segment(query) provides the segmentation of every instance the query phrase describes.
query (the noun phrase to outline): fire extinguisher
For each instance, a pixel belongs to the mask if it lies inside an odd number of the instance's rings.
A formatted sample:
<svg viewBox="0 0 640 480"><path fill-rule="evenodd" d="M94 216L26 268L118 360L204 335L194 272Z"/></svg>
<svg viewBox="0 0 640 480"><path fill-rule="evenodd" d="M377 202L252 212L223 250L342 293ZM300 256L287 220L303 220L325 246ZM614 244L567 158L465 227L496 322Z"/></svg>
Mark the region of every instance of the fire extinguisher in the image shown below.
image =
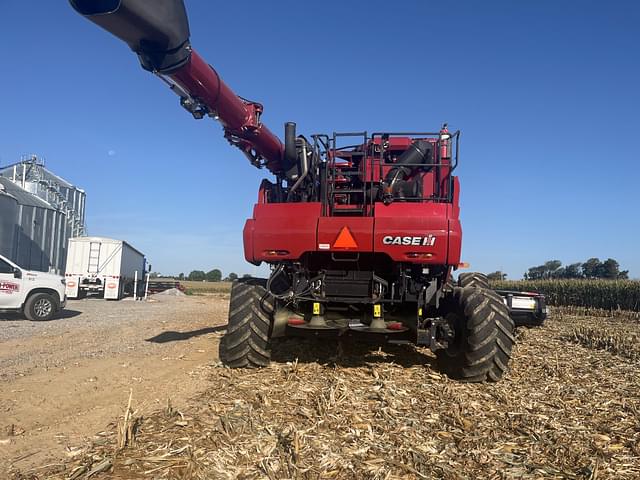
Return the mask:
<svg viewBox="0 0 640 480"><path fill-rule="evenodd" d="M440 160L451 160L451 142L450 140L451 136L448 130L448 126L445 122L442 127L440 131Z"/></svg>

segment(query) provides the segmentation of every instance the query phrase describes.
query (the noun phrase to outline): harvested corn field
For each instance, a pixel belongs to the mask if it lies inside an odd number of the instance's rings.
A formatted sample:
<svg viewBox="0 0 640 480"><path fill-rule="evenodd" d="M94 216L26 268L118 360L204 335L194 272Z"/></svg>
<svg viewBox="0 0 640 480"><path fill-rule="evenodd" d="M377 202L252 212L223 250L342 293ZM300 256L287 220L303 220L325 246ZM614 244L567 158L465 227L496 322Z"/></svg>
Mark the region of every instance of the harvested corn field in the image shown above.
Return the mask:
<svg viewBox="0 0 640 480"><path fill-rule="evenodd" d="M93 437L73 460L42 470L14 473L14 478L110 478L122 479L139 478L364 478L379 479L448 478L638 478L640 474L640 402L639 359L627 353L638 346L614 350L605 342L581 339L580 332L592 325L607 326L630 345L637 340L638 322L633 316L600 318L556 310L542 329L518 329L518 341L509 375L498 384L464 384L449 380L434 368L433 355L427 350L398 346L380 348L354 345L299 343L289 340L275 346L271 367L261 370L229 370L214 362L208 366L208 391L180 405L168 401L164 409L152 413L138 410L134 393L127 421L115 419L108 429Z"/></svg>

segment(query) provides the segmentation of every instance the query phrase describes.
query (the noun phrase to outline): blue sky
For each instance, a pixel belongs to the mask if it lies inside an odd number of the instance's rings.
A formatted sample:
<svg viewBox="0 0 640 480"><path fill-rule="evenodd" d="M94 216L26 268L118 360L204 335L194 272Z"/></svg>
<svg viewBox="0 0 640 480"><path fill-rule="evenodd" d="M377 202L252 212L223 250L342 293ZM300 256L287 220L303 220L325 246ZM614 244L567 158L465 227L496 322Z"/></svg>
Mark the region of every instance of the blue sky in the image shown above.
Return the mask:
<svg viewBox="0 0 640 480"><path fill-rule="evenodd" d="M640 277L640 194L639 134L640 128L640 3L631 1L431 2L427 1L215 2L187 0L193 44L238 94L265 104L264 122L280 134L285 121L297 121L300 133L364 130L436 130L444 120L463 133L459 171L462 185L463 257L477 271L501 269L516 279L529 267L553 258L570 264L593 256L617 258L633 277ZM222 138L221 126L210 120L194 121L163 84L139 68L136 57L122 43L75 14L65 2L2 0L0 4L0 165L11 163L28 153L39 153L53 171L87 190L88 233L126 239L147 254L155 269L167 274L219 267L225 272L257 272L243 260L241 231L265 171L256 170Z"/></svg>

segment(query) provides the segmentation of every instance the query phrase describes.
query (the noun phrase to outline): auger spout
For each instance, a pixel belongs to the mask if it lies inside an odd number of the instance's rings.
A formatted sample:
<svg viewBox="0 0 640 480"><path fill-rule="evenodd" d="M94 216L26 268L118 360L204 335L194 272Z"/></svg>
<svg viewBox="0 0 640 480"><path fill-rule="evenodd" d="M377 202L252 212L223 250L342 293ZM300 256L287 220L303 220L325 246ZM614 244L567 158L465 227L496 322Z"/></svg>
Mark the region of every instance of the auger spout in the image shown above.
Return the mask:
<svg viewBox="0 0 640 480"><path fill-rule="evenodd" d="M274 174L281 175L292 166L284 157L284 147L279 138L263 125L260 119L263 109L261 104L240 98L226 85L215 70L191 47L189 25L183 0L70 0L72 7L83 16L126 43L136 54L143 68L162 77L181 98L181 105L197 118L210 116L222 122L227 140L242 150L252 163L258 166L264 165Z"/></svg>

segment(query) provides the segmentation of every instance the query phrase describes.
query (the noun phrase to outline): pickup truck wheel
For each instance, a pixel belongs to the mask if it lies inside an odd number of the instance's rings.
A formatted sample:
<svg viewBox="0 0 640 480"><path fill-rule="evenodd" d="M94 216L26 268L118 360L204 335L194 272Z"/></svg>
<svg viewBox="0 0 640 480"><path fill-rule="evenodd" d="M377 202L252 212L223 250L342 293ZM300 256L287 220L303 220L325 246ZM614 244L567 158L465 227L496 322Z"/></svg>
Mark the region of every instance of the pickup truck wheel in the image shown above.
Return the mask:
<svg viewBox="0 0 640 480"><path fill-rule="evenodd" d="M24 311L26 318L32 321L46 321L52 319L57 310L57 303L52 295L45 293L35 293L28 298L25 304Z"/></svg>
<svg viewBox="0 0 640 480"><path fill-rule="evenodd" d="M220 341L219 350L219 357L223 364L231 368L256 368L268 366L270 359L270 341L272 325L273 299L267 292L265 280L252 278L234 282L231 290L227 331Z"/></svg>
<svg viewBox="0 0 640 480"><path fill-rule="evenodd" d="M506 371L515 340L514 335L515 326L501 298L492 290L474 287L461 288L457 287L445 301L446 315L455 333L455 339L447 348L436 352L438 365L449 377L468 382L498 381Z"/></svg>

